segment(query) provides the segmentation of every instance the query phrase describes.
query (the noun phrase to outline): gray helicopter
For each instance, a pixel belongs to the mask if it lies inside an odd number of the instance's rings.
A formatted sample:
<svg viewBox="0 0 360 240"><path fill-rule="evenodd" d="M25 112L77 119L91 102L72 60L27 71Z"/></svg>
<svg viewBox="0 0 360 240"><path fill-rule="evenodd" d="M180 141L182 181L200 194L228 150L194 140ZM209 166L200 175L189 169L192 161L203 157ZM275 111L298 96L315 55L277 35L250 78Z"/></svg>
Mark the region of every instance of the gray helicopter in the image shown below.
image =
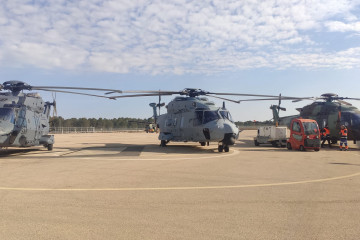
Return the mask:
<svg viewBox="0 0 360 240"><path fill-rule="evenodd" d="M265 97L269 100L278 96L234 93L223 93L209 92L199 89L187 88L181 91L126 91L110 89L74 87L48 86L32 86L20 81L8 81L0 86L0 90L7 90L8 92L0 93L0 147L27 147L40 145L44 145L49 150L53 150L54 139L54 135L49 135L49 119L51 105L55 108L56 102L45 102L38 93L24 93L24 90L34 90L75 94L112 99L135 97L154 96L159 96L159 104L152 106L161 108L164 104L160 102L161 96L180 95L171 101L166 107L168 113L153 117L160 129L159 139L163 147L171 141L192 142L199 142L203 146L212 142L217 142L219 152L229 152L229 146L234 144L239 135L239 131L232 120L230 112L225 107L225 103L220 107L215 106L214 102L209 101L207 97L212 97L232 102L239 103L244 100L237 101L219 96L218 95L259 97ZM102 91L106 94L120 93L120 96L109 96L70 91L67 90L96 91Z"/></svg>
<svg viewBox="0 0 360 240"><path fill-rule="evenodd" d="M159 104L151 103L154 110L154 118L160 130L159 139L163 148L171 141L178 142L199 142L202 146L209 145L209 141L218 143L218 152L228 152L230 146L234 144L239 135L239 131L234 122L229 111L225 107L225 101L222 107L216 106L214 102L208 100L206 96L220 99L232 102L239 103L241 102L230 99L217 96L220 95L243 96L274 98L278 96L266 95L245 94L231 93L217 93L204 91L200 89L187 88L181 91L130 91L137 94L130 95L122 95L109 97L113 99L132 97L153 96L159 95ZM156 107L160 107L164 105L160 100L163 95L181 95L173 99L166 107L167 113L157 116ZM115 92L110 92L106 94L111 94Z"/></svg>
<svg viewBox="0 0 360 240"><path fill-rule="evenodd" d="M0 91L4 90L7 92L0 92L0 148L13 147L28 147L42 145L49 150L53 150L54 136L49 134L49 120L51 107L53 107L56 113L56 104L55 100L52 102L44 101L38 93L24 93L24 90L36 90L76 94L99 97L109 98L105 96L90 94L57 90L57 88L64 89L93 90L109 91L110 89L73 88L69 87L41 87L31 86L23 82L14 80L5 82L0 87Z"/></svg>

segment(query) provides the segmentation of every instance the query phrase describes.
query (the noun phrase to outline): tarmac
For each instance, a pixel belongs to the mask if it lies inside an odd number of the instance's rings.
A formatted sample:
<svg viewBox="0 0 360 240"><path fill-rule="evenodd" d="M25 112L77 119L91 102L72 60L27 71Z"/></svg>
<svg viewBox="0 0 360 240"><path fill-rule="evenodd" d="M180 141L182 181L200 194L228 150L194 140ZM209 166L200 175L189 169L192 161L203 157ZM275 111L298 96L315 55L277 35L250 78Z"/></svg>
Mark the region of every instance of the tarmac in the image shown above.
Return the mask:
<svg viewBox="0 0 360 240"><path fill-rule="evenodd" d="M1 150L0 155L0 239L189 239L360 239L360 149L351 143L349 152L339 152L337 146L322 149L318 152L311 151L301 152L263 145L255 147L252 140L257 131L242 131L239 139L228 153L217 153L217 142L201 148L199 143L170 143L164 148L160 147L155 133L100 133L56 135L53 152L41 147Z"/></svg>

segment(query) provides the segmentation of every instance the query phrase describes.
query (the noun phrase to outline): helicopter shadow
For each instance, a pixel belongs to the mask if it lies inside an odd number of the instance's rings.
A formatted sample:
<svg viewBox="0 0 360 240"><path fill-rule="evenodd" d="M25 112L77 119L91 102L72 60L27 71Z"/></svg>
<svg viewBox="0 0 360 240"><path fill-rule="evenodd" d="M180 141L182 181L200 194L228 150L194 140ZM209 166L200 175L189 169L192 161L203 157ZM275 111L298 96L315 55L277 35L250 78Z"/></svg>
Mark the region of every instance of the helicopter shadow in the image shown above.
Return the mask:
<svg viewBox="0 0 360 240"><path fill-rule="evenodd" d="M254 140L243 140L241 139L237 141L237 143L233 147L241 151L250 151L269 152L284 152L288 151L286 147L274 147L270 144L264 144L257 146L254 145Z"/></svg>
<svg viewBox="0 0 360 240"><path fill-rule="evenodd" d="M337 165L352 166L359 166L360 168L360 164L345 163L337 162L333 162L328 164Z"/></svg>
<svg viewBox="0 0 360 240"><path fill-rule="evenodd" d="M97 146L89 146L74 148L59 147L55 149L58 149L62 151L58 151L58 156L41 156L37 155L36 158L73 158L74 156L79 157L96 157L100 158L113 157L139 157L141 154L146 153L163 154L167 155L176 154L182 154L184 155L195 154L199 155L212 153L217 152L217 145L216 148L214 146L204 147L193 145L172 145L170 144L165 147L161 147L160 145L156 144L148 144L144 145L132 144L97 143ZM94 143L82 143L88 145L94 145Z"/></svg>
<svg viewBox="0 0 360 240"><path fill-rule="evenodd" d="M15 155L19 155L29 153L35 153L37 151L41 151L40 149L30 148L26 148L24 149L1 149L0 152L0 157L9 157Z"/></svg>

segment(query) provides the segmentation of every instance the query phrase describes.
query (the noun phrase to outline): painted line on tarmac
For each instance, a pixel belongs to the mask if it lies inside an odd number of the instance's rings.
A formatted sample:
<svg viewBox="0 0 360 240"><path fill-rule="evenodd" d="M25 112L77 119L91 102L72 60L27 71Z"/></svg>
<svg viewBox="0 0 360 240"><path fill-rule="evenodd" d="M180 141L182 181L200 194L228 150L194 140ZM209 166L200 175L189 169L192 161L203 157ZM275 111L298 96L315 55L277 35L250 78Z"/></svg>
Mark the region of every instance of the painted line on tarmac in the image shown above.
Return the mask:
<svg viewBox="0 0 360 240"><path fill-rule="evenodd" d="M235 150L231 153L218 153L220 154L214 156L215 153L207 154L206 156L198 157L197 158L198 154L192 154L195 156L191 157L187 157L173 158L177 156L181 156L183 155L176 154L172 154L171 157L170 156L166 156L160 155L159 157L164 159L154 158L128 158L108 159L100 159L97 157L78 157L77 159L89 160L98 161L173 161L188 160L214 158L218 158L231 156L236 155L240 153L240 151ZM169 157L169 158L165 158L165 157Z"/></svg>
<svg viewBox="0 0 360 240"><path fill-rule="evenodd" d="M154 191L185 190L210 190L233 189L249 188L264 187L270 187L283 186L304 184L311 183L315 183L332 181L350 178L360 176L360 172L358 172L353 174L342 176L321 179L300 181L290 182L277 183L259 184L239 185L221 186L209 186L187 187L156 187L140 188L142 187L136 188L92 188L94 189L88 188L76 188L72 189L60 188L56 189L46 188L20 188L4 187L0 187L0 190L25 191L48 191L71 192L85 192L108 191Z"/></svg>

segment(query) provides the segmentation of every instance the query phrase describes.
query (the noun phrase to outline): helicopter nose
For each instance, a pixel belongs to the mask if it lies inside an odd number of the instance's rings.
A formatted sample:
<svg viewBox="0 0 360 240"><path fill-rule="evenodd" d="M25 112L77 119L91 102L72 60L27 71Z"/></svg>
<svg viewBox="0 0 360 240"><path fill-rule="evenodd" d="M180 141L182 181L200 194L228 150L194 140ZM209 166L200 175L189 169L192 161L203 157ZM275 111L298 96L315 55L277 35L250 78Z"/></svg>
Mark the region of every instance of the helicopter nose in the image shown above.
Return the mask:
<svg viewBox="0 0 360 240"><path fill-rule="evenodd" d="M10 134L13 128L12 126L9 126L9 124L2 124L4 123L0 121L0 136L6 135Z"/></svg>
<svg viewBox="0 0 360 240"><path fill-rule="evenodd" d="M235 144L236 139L238 138L239 132L238 128L232 123L224 123L224 132L225 132L224 136L223 143L227 145L231 145Z"/></svg>

